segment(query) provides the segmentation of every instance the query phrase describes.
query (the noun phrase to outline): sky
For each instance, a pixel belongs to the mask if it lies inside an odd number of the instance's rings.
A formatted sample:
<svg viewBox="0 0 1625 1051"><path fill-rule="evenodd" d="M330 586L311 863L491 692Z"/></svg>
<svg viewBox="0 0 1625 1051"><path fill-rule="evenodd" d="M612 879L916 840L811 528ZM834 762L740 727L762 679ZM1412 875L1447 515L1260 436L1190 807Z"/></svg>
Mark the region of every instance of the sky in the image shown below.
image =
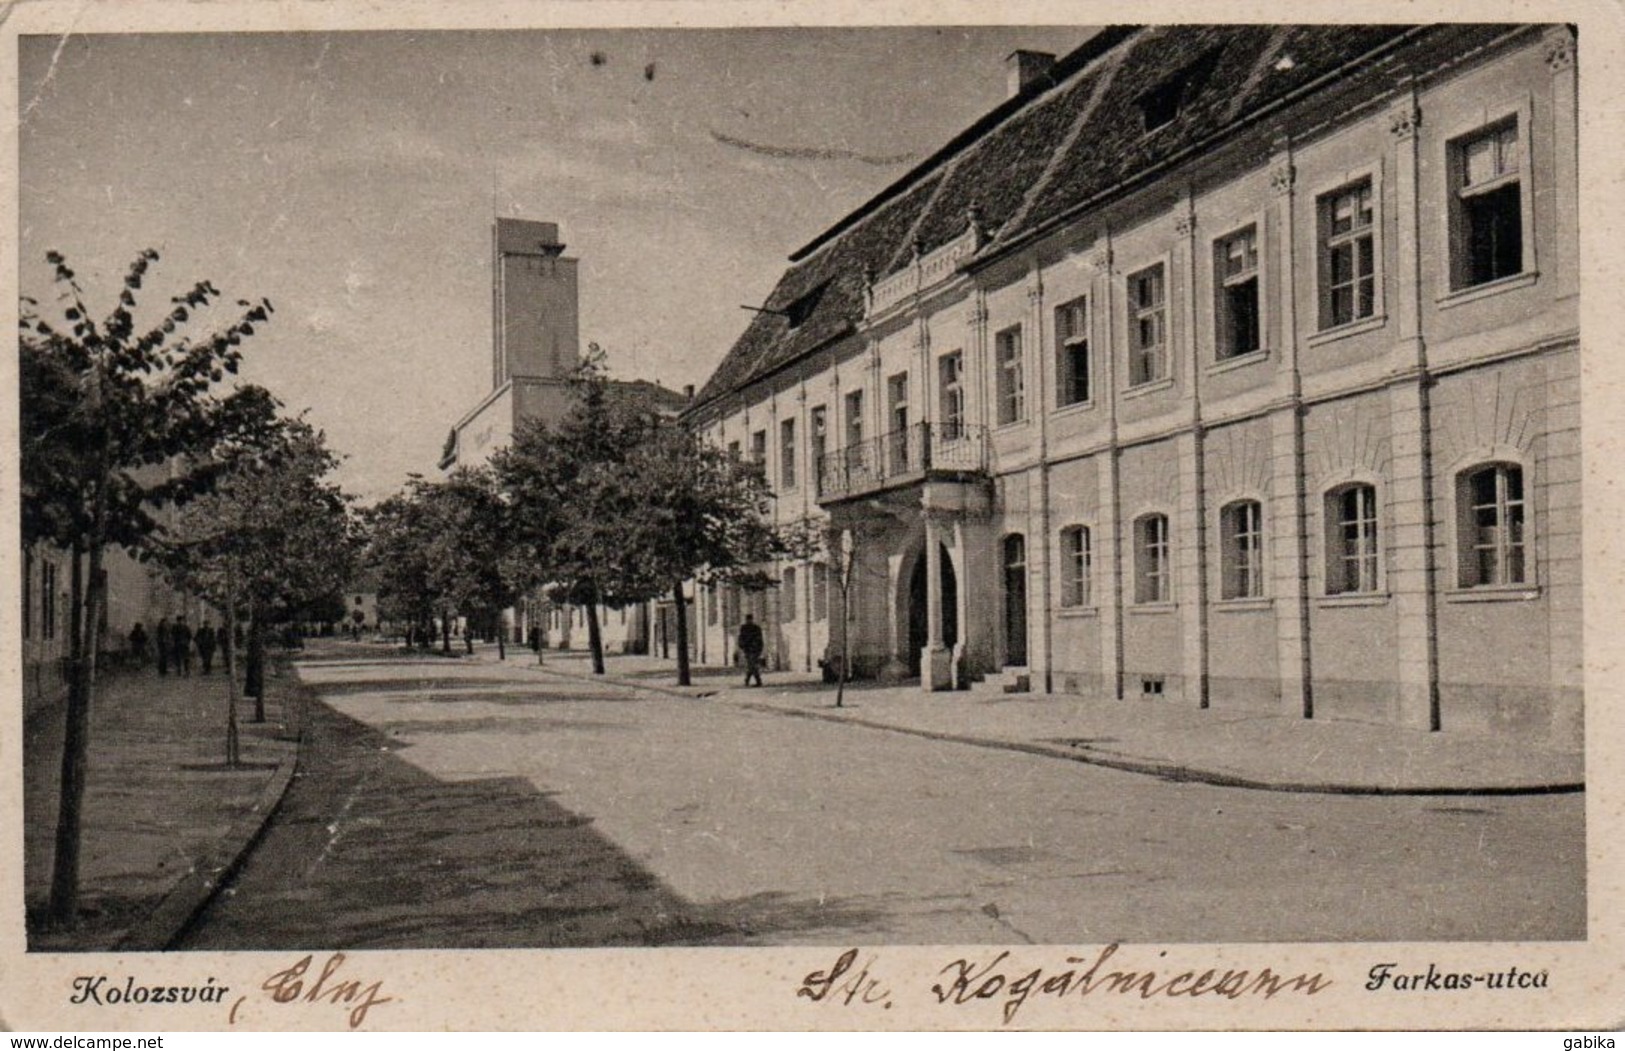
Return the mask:
<svg viewBox="0 0 1625 1051"><path fill-rule="evenodd" d="M338 479L365 502L388 495L412 472L431 474L447 430L490 389L490 226L494 214L558 222L568 254L580 258L582 339L602 345L615 376L700 386L750 319L740 305L763 302L793 251L894 180L1005 96L1004 56L1018 47L1064 54L1089 36L1087 28L704 29L76 35L19 38L19 287L53 309L47 250L62 251L85 283L94 314L111 308L127 264L147 246L162 254L143 291L155 310L200 279L215 282L228 303L269 297L277 313L245 346L244 380L267 385L292 412L306 411L345 460Z"/></svg>

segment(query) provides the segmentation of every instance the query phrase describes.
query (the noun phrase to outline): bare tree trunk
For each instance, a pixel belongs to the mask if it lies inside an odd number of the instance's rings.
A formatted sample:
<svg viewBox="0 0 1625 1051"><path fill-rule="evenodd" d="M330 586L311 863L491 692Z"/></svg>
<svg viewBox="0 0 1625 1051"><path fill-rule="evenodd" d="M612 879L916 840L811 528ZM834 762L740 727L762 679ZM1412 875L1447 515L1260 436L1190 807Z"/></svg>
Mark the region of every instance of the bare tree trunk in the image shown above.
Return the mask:
<svg viewBox="0 0 1625 1051"><path fill-rule="evenodd" d="M264 697L264 658L265 654L264 623L264 610L257 601L250 604L250 627L248 635L249 650L247 659L245 691L255 698L255 723L265 722Z"/></svg>
<svg viewBox="0 0 1625 1051"><path fill-rule="evenodd" d="M236 598L234 564L228 560L227 564L224 661L227 686L227 719L226 766L236 768L240 762L240 735L238 721L238 687L236 677L235 656ZM263 701L256 698L256 721L263 722ZM202 630L212 630L205 626Z"/></svg>
<svg viewBox="0 0 1625 1051"><path fill-rule="evenodd" d="M691 686L691 671L688 646L688 627L683 583L680 579L674 584L673 592L675 607L675 630L677 650L678 678L678 686Z"/></svg>
<svg viewBox="0 0 1625 1051"><path fill-rule="evenodd" d="M443 609L441 615L442 653L448 655L451 653L451 646L450 637L451 633L449 613Z"/></svg>
<svg viewBox="0 0 1625 1051"><path fill-rule="evenodd" d="M502 611L495 612L495 634L498 647L499 661L505 661L506 655L505 647L506 631L506 625L503 621Z"/></svg>
<svg viewBox="0 0 1625 1051"><path fill-rule="evenodd" d="M597 595L595 590L586 605L586 613L593 674L598 675L606 674L601 631L597 615Z"/></svg>
<svg viewBox="0 0 1625 1051"><path fill-rule="evenodd" d="M96 656L100 641L100 608L105 599L105 582L102 576L102 499L98 496L88 548L89 558L89 581L86 589L79 566L81 548L76 544L73 551L73 588L85 597L74 603L74 623L70 629L69 689L52 881L47 916L53 925L70 926L76 922L83 811L89 743L89 722L96 672Z"/></svg>

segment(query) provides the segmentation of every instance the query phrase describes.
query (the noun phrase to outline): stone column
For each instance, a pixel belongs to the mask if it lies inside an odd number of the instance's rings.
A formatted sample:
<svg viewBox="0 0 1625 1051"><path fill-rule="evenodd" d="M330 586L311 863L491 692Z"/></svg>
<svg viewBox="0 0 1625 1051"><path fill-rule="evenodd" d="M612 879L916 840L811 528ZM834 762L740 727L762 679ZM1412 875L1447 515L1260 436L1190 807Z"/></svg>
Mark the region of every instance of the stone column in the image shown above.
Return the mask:
<svg viewBox="0 0 1625 1051"><path fill-rule="evenodd" d="M927 643L921 655L921 688L928 691L951 689L953 685L953 673L951 655L944 642L941 610L942 594L942 580L940 528L937 515L927 511L924 517L925 535L927 627Z"/></svg>
<svg viewBox="0 0 1625 1051"><path fill-rule="evenodd" d="M1024 374L1032 377L1026 396L1027 414L1036 429L1036 450L1033 481L1036 489L1032 505L1036 510L1030 535L1029 578L1036 574L1035 586L1028 588L1029 652L1029 667L1040 674L1042 693L1052 693L1054 687L1051 506L1050 467L1048 461L1047 421L1051 402L1049 376L1052 357L1048 347L1044 289L1042 276L1035 266L1027 291L1028 315L1024 326L1023 355L1029 367L1024 367Z"/></svg>
<svg viewBox="0 0 1625 1051"><path fill-rule="evenodd" d="M1288 142L1280 141L1272 161L1271 185L1276 197L1270 216L1277 230L1278 298L1275 302L1281 318L1282 360L1276 379L1281 404L1270 415L1271 439L1271 496L1266 521L1275 523L1279 541L1269 547L1271 597L1275 598L1276 638L1282 712L1313 717L1313 689L1309 633L1308 546L1305 492L1301 375L1298 368L1299 336L1297 319L1298 285L1296 269L1295 170Z"/></svg>
<svg viewBox="0 0 1625 1051"><path fill-rule="evenodd" d="M899 619L901 611L899 607L900 588L903 581L901 570L903 558L901 554L887 552L884 557L886 561L886 620L887 650L881 672L883 678L893 680L906 678L908 671L907 664L902 658L907 641L899 637Z"/></svg>
<svg viewBox="0 0 1625 1051"><path fill-rule="evenodd" d="M958 627L958 638L950 653L950 666L954 675L953 688L960 689L966 685L961 678L964 674L966 657L972 650L969 641L972 632L982 628L980 621L976 626L971 623L968 596L972 578L965 535L965 524L962 517L956 516L952 523L952 544L951 553L956 574L956 620Z"/></svg>
<svg viewBox="0 0 1625 1051"><path fill-rule="evenodd" d="M1115 289L1112 250L1108 239L1092 254L1091 319L1093 344L1101 349L1094 358L1100 367L1098 397L1106 411L1108 445L1100 458L1097 530L1100 643L1101 662L1099 687L1103 696L1123 700L1124 625L1123 538L1120 503L1119 457L1117 439L1117 372L1118 350L1115 343Z"/></svg>
<svg viewBox="0 0 1625 1051"><path fill-rule="evenodd" d="M1391 479L1388 506L1387 583L1394 603L1396 627L1396 671L1398 686L1398 718L1404 726L1441 730L1443 717L1439 707L1433 533L1429 395L1426 378L1417 375L1397 381L1390 387Z"/></svg>
<svg viewBox="0 0 1625 1051"><path fill-rule="evenodd" d="M1552 73L1552 137L1554 156L1551 178L1555 193L1556 224L1555 255L1553 262L1553 295L1559 299L1578 295L1579 207L1580 198L1578 174L1578 116L1574 36L1566 26L1555 26L1548 30L1545 39L1545 59Z"/></svg>
<svg viewBox="0 0 1625 1051"><path fill-rule="evenodd" d="M1411 92L1390 113L1389 128L1396 141L1397 267L1392 308L1399 338L1389 365L1395 381L1390 389L1391 481L1388 497L1388 584L1393 597L1397 629L1396 652L1399 718L1403 725L1441 729L1437 684L1437 633L1434 576L1432 475L1426 343L1422 329L1417 134L1422 115Z"/></svg>
<svg viewBox="0 0 1625 1051"><path fill-rule="evenodd" d="M1178 515L1175 520L1178 539L1178 601L1182 640L1181 653L1182 697L1202 709L1209 706L1209 628L1208 615L1209 555L1207 527L1208 503L1205 490L1205 457L1200 392L1202 361L1196 325L1197 222L1192 201L1187 197L1184 214L1175 223L1176 242L1184 256L1180 300L1181 334L1187 353L1171 360L1180 360L1189 373L1184 379L1184 394L1189 430L1175 438L1180 475Z"/></svg>
<svg viewBox="0 0 1625 1051"><path fill-rule="evenodd" d="M1406 85L1402 100L1389 114L1390 130L1395 139L1396 262L1397 269L1391 284L1394 298L1388 309L1393 318L1397 338L1391 351L1390 370L1397 373L1425 366L1425 350L1422 330L1420 230L1418 142L1417 129L1423 117L1416 103L1413 85Z"/></svg>

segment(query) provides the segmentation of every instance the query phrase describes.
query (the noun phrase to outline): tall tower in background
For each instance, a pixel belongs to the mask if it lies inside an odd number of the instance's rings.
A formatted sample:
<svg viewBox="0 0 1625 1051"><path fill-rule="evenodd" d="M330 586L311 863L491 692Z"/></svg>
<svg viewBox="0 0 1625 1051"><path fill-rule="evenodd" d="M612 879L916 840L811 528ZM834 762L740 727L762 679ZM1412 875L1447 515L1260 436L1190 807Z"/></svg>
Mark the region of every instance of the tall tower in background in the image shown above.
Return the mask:
<svg viewBox="0 0 1625 1051"><path fill-rule="evenodd" d="M493 391L514 379L566 379L579 361L579 336L577 259L564 257L557 223L498 217L493 225Z"/></svg>

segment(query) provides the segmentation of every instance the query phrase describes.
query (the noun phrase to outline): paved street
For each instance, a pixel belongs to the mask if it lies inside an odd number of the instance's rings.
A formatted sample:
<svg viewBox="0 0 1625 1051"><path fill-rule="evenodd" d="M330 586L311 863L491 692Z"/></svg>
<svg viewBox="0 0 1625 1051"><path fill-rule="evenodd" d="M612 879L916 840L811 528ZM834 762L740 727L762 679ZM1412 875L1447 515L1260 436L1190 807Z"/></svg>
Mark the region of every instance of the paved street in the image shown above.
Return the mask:
<svg viewBox="0 0 1625 1051"><path fill-rule="evenodd" d="M859 944L1259 940L1567 939L1585 936L1583 796L1373 797L1292 794L1179 783L1040 756L747 709L726 700L684 699L562 677L536 668L525 650L506 665L355 650L304 662L301 672L337 714L317 718L307 769L240 878L195 931L187 947L268 948L294 944L437 946L676 943Z"/></svg>

